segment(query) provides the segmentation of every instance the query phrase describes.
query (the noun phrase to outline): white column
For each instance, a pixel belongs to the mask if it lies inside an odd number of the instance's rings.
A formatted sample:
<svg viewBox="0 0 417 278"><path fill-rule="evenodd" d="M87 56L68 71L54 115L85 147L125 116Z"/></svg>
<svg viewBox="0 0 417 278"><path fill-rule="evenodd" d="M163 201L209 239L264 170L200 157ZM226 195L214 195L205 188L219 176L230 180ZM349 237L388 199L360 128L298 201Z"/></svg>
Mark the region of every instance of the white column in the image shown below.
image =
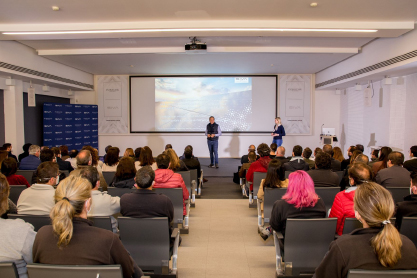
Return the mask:
<svg viewBox="0 0 417 278"><path fill-rule="evenodd" d="M23 84L21 80L16 80L16 86L8 86L4 91L4 103L5 125L5 142L13 145L15 150L20 150L25 143L24 132L23 91Z"/></svg>

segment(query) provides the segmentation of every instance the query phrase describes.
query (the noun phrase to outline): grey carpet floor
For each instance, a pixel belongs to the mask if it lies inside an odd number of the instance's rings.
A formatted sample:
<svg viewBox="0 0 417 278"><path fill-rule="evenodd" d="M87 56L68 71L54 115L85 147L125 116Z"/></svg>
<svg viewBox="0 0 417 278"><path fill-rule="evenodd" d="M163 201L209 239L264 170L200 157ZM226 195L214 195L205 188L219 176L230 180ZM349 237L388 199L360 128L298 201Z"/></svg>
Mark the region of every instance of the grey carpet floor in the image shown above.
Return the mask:
<svg viewBox="0 0 417 278"><path fill-rule="evenodd" d="M240 158L220 158L219 161L219 168L208 168L208 167L210 163L210 158L206 158L202 157L199 160L205 177L233 177L233 173L238 171L238 166L240 166Z"/></svg>
<svg viewBox="0 0 417 278"><path fill-rule="evenodd" d="M232 177L207 177L208 182L204 183L202 191L201 199L242 199L242 195L240 186L232 182Z"/></svg>

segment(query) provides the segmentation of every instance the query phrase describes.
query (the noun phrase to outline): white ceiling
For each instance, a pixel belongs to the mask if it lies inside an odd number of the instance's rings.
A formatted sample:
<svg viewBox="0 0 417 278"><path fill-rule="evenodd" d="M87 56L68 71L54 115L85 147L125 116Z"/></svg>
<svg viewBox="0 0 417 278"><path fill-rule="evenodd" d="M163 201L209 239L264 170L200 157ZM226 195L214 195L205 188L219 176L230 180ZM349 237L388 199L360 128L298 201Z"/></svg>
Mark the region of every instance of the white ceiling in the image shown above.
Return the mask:
<svg viewBox="0 0 417 278"><path fill-rule="evenodd" d="M291 33L252 32L248 33L236 32L225 33L211 32L152 33L148 34L136 33L88 35L41 35L9 36L0 34L0 40L16 40L38 51L52 50L44 57L93 74L259 74L284 73L315 73L347 58L359 51L362 46L379 37L396 37L414 28L414 23L417 19L417 0L317 0L318 8L311 8L310 3L314 0L217 0L203 1L173 0L169 1L153 0L74 0L70 1L60 0L12 1L0 0L0 33L6 31L35 31L132 29L136 28L218 27L301 28L335 28L378 29L376 33ZM208 49L225 48L224 53L212 53L197 55L181 54L174 51L170 54L155 53L152 49L163 47L182 49L185 43L189 42L188 36L195 36L207 43ZM106 54L90 54L89 49L98 50L108 50ZM62 9L57 12L52 11L51 7L56 5ZM251 48L251 51L241 51L243 47ZM145 53L134 53L136 49ZM124 50L128 54L121 54Z"/></svg>

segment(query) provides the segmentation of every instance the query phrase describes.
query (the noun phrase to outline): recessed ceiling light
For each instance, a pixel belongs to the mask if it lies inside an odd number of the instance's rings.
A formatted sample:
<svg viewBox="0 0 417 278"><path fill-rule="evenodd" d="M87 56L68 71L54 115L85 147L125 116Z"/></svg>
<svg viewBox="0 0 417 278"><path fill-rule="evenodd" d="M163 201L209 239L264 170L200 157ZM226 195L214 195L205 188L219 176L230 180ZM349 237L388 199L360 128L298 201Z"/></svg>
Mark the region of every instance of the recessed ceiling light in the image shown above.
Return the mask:
<svg viewBox="0 0 417 278"><path fill-rule="evenodd" d="M322 29L292 28L198 28L170 29L139 29L117 30L96 30L74 31L45 31L23 32L4 32L1 34L8 35L44 35L67 34L91 34L114 33L147 33L170 32L193 32L197 31L204 32L227 32L231 31L242 32L339 32L362 33L373 33L379 31L374 29Z"/></svg>
<svg viewBox="0 0 417 278"><path fill-rule="evenodd" d="M58 11L61 9L57 6L52 6L52 10L54 11Z"/></svg>
<svg viewBox="0 0 417 278"><path fill-rule="evenodd" d="M135 67L133 66L135 65L130 65L131 68Z"/></svg>
<svg viewBox="0 0 417 278"><path fill-rule="evenodd" d="M317 7L318 5L318 3L314 2L313 2L309 5L312 7Z"/></svg>

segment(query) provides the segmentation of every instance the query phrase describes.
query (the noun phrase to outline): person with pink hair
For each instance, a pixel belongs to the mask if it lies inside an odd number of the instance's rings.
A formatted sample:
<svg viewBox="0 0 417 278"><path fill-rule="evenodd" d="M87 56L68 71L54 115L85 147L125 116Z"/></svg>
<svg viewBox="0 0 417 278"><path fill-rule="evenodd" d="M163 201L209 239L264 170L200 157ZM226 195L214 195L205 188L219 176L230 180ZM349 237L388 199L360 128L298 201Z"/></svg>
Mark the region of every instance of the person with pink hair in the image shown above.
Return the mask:
<svg viewBox="0 0 417 278"><path fill-rule="evenodd" d="M263 239L266 240L272 232L272 229L283 234L285 238L286 219L291 218L300 218L304 219L313 218L325 218L326 214L326 208L324 202L315 192L313 179L305 171L299 170L289 174L289 181L287 191L281 200L275 201L272 211L270 221L270 227L264 228L260 234ZM280 241L280 246L283 250L283 242Z"/></svg>

